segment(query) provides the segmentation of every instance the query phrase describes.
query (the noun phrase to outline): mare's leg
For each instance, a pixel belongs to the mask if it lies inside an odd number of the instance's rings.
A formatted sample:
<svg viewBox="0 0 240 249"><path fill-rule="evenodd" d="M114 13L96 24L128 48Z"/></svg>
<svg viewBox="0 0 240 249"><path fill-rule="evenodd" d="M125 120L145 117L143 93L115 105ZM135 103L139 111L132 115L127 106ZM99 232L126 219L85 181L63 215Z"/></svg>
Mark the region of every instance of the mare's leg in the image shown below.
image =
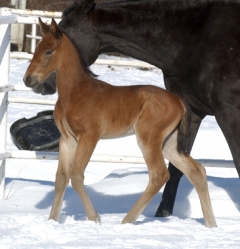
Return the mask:
<svg viewBox="0 0 240 249"><path fill-rule="evenodd" d="M59 145L59 160L55 183L55 194L53 203L49 219L52 219L59 222L59 218L61 210L65 190L69 182L69 175L73 161L75 156L76 146L77 145L75 140L71 139L67 141L63 139L62 135L60 138Z"/></svg>
<svg viewBox="0 0 240 249"><path fill-rule="evenodd" d="M169 161L169 165L168 169L170 174L170 178L166 184L164 190L162 197L162 200L156 212L155 217L166 217L172 215L176 196L178 187L180 180L183 175L183 173L170 162ZM193 145L196 135L202 120L205 116L203 115L198 115L192 112L191 123L191 146Z"/></svg>
<svg viewBox="0 0 240 249"><path fill-rule="evenodd" d="M205 226L210 227L215 227L216 223L212 209L208 188L205 168L201 164L197 163L194 159L189 156L180 155L177 150L177 131L169 138L164 147L163 152L164 157L176 165L186 176L194 186L197 192L200 199L202 209L205 222Z"/></svg>
<svg viewBox="0 0 240 249"><path fill-rule="evenodd" d="M146 163L148 168L149 176L149 181L147 186L144 192L125 217L122 221L122 223L134 223L138 217L142 212L156 193L158 193L161 188L166 182L169 178L169 174L166 166L164 160L162 153L161 154L162 148L162 140L159 136L158 132L155 134L140 134L144 136L138 136L137 131L136 134L138 140L138 144L143 154ZM150 137L153 139L148 139Z"/></svg>
<svg viewBox="0 0 240 249"><path fill-rule="evenodd" d="M170 174L170 178L166 184L162 195L162 199L158 208L155 214L155 217L167 217L172 215L175 201L176 196L180 180L183 175L183 173L179 170L171 163L169 163L168 169Z"/></svg>
<svg viewBox="0 0 240 249"><path fill-rule="evenodd" d="M239 104L237 108L237 104L234 106L235 103L231 105L231 99L227 104L221 103L218 104L215 111L215 116L218 123L227 141L227 142L232 154L235 166L237 170L239 176L240 178L240 133L239 129L240 125L240 111ZM233 96L232 100L238 98L238 96L235 96L235 98Z"/></svg>
<svg viewBox="0 0 240 249"><path fill-rule="evenodd" d="M92 154L99 139L99 137L92 134L88 135L90 134L85 133L85 134L81 136L81 138L78 143L77 147L76 154L72 169L70 175L72 186L78 194L82 202L88 219L99 223L100 222L100 218L98 214L94 208L92 203L85 190L84 185L84 172L90 159Z"/></svg>

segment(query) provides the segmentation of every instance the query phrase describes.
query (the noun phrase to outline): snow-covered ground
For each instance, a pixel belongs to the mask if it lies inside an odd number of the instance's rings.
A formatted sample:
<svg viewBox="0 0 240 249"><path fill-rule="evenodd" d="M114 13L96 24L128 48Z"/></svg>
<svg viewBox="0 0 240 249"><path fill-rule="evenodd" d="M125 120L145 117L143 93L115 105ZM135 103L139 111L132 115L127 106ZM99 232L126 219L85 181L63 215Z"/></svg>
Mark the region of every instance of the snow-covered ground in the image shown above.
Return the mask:
<svg viewBox="0 0 240 249"><path fill-rule="evenodd" d="M60 223L47 220L53 199L55 174L58 161L23 160L7 160L6 171L6 200L0 200L0 249L69 248L135 248L139 249L158 248L240 248L240 182L235 168L206 168L211 199L218 227L209 229L203 225L203 219L199 201L195 191L192 186L185 177L181 181L177 197L173 216L166 218L155 218L154 215L160 201L162 193L157 194L141 215L135 224L120 225L121 220L144 190L148 180L146 165L140 164L100 163L90 162L85 175L85 181L86 189L96 208L101 215L102 225L96 224L87 220L80 200L71 186L67 188L63 204ZM207 117L202 124L192 151L192 156L197 159L211 159L232 160L230 152L223 136L213 117ZM101 66L94 65L91 70L100 75L101 79L116 85L145 84L154 84L164 87L161 72L156 69L147 71L130 68ZM95 151L96 154L105 154L141 156L134 136L125 138L100 141ZM23 117L29 118L35 116L38 111L54 109L52 106L43 106L19 104L10 104L8 115L8 129L14 121ZM27 60L11 60L10 83L17 84L23 84L22 79L28 64ZM32 97L56 99L56 94L52 96L42 96L27 92L14 92L9 95L13 96L20 95L26 97ZM8 132L7 149L16 149L12 142Z"/></svg>

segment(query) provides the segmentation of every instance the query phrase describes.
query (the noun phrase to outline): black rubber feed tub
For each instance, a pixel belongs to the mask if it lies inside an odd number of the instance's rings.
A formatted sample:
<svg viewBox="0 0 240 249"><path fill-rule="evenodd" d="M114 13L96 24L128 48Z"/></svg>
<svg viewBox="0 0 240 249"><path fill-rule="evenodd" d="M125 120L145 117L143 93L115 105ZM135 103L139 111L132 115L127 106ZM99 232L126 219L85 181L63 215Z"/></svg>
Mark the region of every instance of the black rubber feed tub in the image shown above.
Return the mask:
<svg viewBox="0 0 240 249"><path fill-rule="evenodd" d="M11 135L13 141L18 148L22 150L43 151L59 151L59 142L60 134L58 129L54 121L53 115L53 111L42 111L44 112L39 112L36 116L28 119L24 118L16 121L11 125L10 130Z"/></svg>

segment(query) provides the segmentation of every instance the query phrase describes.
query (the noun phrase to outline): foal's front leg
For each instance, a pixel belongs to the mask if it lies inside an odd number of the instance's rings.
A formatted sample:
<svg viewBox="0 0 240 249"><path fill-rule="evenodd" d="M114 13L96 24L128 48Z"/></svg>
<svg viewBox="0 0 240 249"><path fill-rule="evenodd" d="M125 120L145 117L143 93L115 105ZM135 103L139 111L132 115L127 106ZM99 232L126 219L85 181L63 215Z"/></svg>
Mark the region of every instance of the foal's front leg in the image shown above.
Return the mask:
<svg viewBox="0 0 240 249"><path fill-rule="evenodd" d="M59 160L55 183L55 194L53 203L49 219L52 219L56 221L59 221L60 214L65 190L69 182L69 173L71 169L75 155L76 149L76 145L77 147L76 141L69 141L65 140L61 135L59 143Z"/></svg>
<svg viewBox="0 0 240 249"><path fill-rule="evenodd" d="M88 219L94 221L98 223L100 223L100 218L92 203L85 190L84 185L84 172L90 159L92 154L99 139L98 135L89 134L85 134L81 136L81 138L78 143L77 147L76 154L70 176L71 180L72 186L78 194L82 202Z"/></svg>

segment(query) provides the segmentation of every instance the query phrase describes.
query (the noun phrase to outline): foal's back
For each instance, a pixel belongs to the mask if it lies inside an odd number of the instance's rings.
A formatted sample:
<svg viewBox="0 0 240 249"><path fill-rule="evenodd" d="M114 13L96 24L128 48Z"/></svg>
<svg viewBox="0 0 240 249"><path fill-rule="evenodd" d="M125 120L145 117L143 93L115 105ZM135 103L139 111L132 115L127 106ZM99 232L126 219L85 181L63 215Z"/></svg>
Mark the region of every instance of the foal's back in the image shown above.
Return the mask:
<svg viewBox="0 0 240 249"><path fill-rule="evenodd" d="M76 129L72 131L76 134L79 133L83 126L87 129L89 127L95 126L94 130L98 129L101 134L101 138L108 138L119 137L129 135L134 133L136 124L141 121L142 118L147 119L149 128L158 125L164 128L164 122L170 122L179 123L184 112L184 108L179 97L158 87L149 85L123 86L114 86L102 81L89 77L85 91L82 87L80 78L79 81L79 94L76 93L76 88L72 92L72 96L70 100L67 112L68 122ZM76 126L77 122L81 126ZM160 118L164 116L164 120Z"/></svg>

